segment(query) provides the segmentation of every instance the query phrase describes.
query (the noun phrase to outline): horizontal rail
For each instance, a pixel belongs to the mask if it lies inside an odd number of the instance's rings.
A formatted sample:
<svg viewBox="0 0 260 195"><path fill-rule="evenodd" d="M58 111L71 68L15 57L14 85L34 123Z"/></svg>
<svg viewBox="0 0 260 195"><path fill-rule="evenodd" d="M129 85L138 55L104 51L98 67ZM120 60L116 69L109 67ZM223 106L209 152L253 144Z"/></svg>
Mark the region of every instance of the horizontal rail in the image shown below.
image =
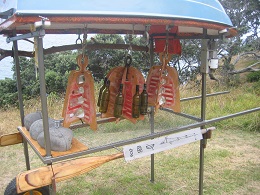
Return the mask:
<svg viewBox="0 0 260 195"><path fill-rule="evenodd" d="M88 44L87 48L89 52L90 51L92 50L111 49L121 49L125 50L129 49L129 45L125 44L115 44L117 45L110 44L96 43L94 44ZM64 51L70 50L81 49L83 45L79 44L73 44L71 45L54 46L49 48L44 49L44 55L51 54ZM18 51L18 56L30 57L34 57L35 55L36 54L32 51L20 51L22 50ZM146 52L148 51L148 47L147 46L131 45L133 51L141 51ZM12 56L12 50L5 50L5 57ZM18 39L24 39L27 37L20 37ZM27 36L31 37L31 33ZM9 39L12 39L13 41L13 37Z"/></svg>
<svg viewBox="0 0 260 195"><path fill-rule="evenodd" d="M201 119L197 117L184 113L178 113L173 111L173 110L166 108L160 108L160 109L174 114L177 115L193 120L197 121L201 121ZM100 124L108 122L112 122L116 120L116 118L112 117L111 118L107 118L103 119L97 121L98 124ZM81 124L77 124L73 125L70 127L71 129L82 128L90 125L83 123ZM219 92L205 95L207 96L207 97L219 95L230 93L229 91L222 91L224 92ZM190 97L181 99L180 101L185 101L197 99L201 98L201 96L193 96L195 97ZM96 117L100 117L101 115L101 113L97 113Z"/></svg>
<svg viewBox="0 0 260 195"><path fill-rule="evenodd" d="M97 124L99 124L111 122L116 121L117 118L113 117L109 117L111 118L106 118L98 120L97 119ZM70 129L74 129L81 128L89 126L88 124L83 123L81 124L77 124L70 126Z"/></svg>
<svg viewBox="0 0 260 195"><path fill-rule="evenodd" d="M6 42L9 43L13 41L21 40L29 38L37 37L41 37L45 35L45 31L44 30L41 30L33 32L26 34L20 35L13 37L7 37Z"/></svg>
<svg viewBox="0 0 260 195"><path fill-rule="evenodd" d="M161 110L166 111L170 113L174 113L173 114L181 116L192 120L199 121L197 122L201 121L201 118L196 117L185 113L179 112L181 113L175 112L173 110L166 108L160 108Z"/></svg>
<svg viewBox="0 0 260 195"><path fill-rule="evenodd" d="M219 92L210 94L206 94L206 97L214 96L226 94L231 92L227 91L222 91L224 92ZM183 98L179 101L187 101L197 99L199 99L203 96L195 96L193 97Z"/></svg>
<svg viewBox="0 0 260 195"><path fill-rule="evenodd" d="M46 160L46 157L43 157L39 152L32 142L31 141L30 139L27 139L27 137L23 131L22 131L20 127L17 128L19 132L20 132L24 139L24 141L26 141L31 147L37 155L41 160L44 164Z"/></svg>
<svg viewBox="0 0 260 195"><path fill-rule="evenodd" d="M57 157L48 159L45 160L44 163L48 164L71 158L80 157L80 156L102 151L115 148L115 147L119 147L130 144L143 141L148 139L152 139L174 133L180 132L185 130L203 126L231 118L251 113L258 111L260 111L260 107L256 108L255 108L248 110L247 110L233 114L232 114L225 116L199 122L192 124L186 125L181 127L169 129L161 132L158 132L138 137L132 139L115 142L113 143L100 146L91 148L87 150L75 153Z"/></svg>

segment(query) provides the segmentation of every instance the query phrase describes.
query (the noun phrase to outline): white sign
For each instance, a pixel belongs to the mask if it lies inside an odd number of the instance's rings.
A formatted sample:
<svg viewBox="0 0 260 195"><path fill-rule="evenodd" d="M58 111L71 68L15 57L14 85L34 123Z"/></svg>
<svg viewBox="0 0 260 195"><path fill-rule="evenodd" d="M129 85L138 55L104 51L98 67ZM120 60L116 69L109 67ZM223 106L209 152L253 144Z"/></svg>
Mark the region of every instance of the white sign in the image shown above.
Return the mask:
<svg viewBox="0 0 260 195"><path fill-rule="evenodd" d="M178 133L173 134L163 137L156 138L154 139L141 142L123 147L124 156L126 161L128 161L132 160L146 156L163 151L177 147L183 145L203 139L202 138L201 128L196 128Z"/></svg>

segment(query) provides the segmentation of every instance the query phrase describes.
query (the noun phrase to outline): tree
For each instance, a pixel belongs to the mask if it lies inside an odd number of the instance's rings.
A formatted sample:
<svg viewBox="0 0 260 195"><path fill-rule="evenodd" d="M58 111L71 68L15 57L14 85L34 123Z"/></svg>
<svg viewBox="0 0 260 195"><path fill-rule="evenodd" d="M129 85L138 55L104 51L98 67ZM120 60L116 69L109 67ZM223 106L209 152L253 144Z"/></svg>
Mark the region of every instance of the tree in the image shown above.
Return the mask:
<svg viewBox="0 0 260 195"><path fill-rule="evenodd" d="M88 67L91 72L92 72L93 76L96 81L99 81L104 78L104 74L105 76L111 68L121 65L124 55L124 51L120 50L115 50L103 49L101 50L92 50L87 52L89 59L89 63ZM100 44L105 43L109 43L113 44L117 43L120 44L124 43L123 37L119 35L104 35L98 34L91 40L95 40L96 43ZM91 44L91 41L90 43L87 44Z"/></svg>
<svg viewBox="0 0 260 195"><path fill-rule="evenodd" d="M54 54L46 55L44 61L45 71L46 87L47 93L65 93L69 74L70 71L77 69L77 65L76 60L77 52L67 51L69 52L62 52L58 54ZM19 57L20 67L21 81L22 85L23 97L24 99L28 99L40 95L40 88L38 68L35 65L34 58ZM5 107L9 105L14 105L18 99L17 94L16 79L14 76L14 80L10 79L0 80L0 107ZM15 68L13 65L13 70L15 73Z"/></svg>
<svg viewBox="0 0 260 195"><path fill-rule="evenodd" d="M45 71L46 87L47 93L56 92L60 93L64 93L66 89L68 76L70 71L77 69L76 59L77 53L69 51L67 52L62 52L58 54L54 54L46 55L44 61ZM37 96L40 92L39 77L38 69L35 65L35 61L34 58L19 57L21 77L23 94L24 94L24 98L29 98ZM15 74L15 67L13 66L14 76Z"/></svg>
<svg viewBox="0 0 260 195"><path fill-rule="evenodd" d="M197 74L199 73L199 68L198 64L200 64L200 50L201 52L200 45L200 41L198 40L192 40L186 39L188 40L181 40L182 49L182 53L181 56L174 56L174 57L170 64L174 64L172 65L177 69L179 76L179 80L182 84L195 79Z"/></svg>
<svg viewBox="0 0 260 195"><path fill-rule="evenodd" d="M125 65L124 60L127 53L130 52L132 56L132 62L131 66L135 67L141 71L142 72L147 72L148 64L148 58L146 52L135 51L125 50L119 49L121 50L102 49L98 49L96 50L92 50L87 52L87 53L89 57L89 69L92 73L95 80L98 81L102 80L108 72L110 70L115 67L119 66L123 66ZM110 35L98 34L91 40L95 40L95 43L102 44L106 43L113 44L124 44L129 45L129 50L130 48L130 43L136 45L142 45L142 38L140 37L134 36L130 36L130 40L128 35L124 36L118 35ZM87 43L91 45L91 42Z"/></svg>
<svg viewBox="0 0 260 195"><path fill-rule="evenodd" d="M15 105L17 103L18 97L16 83L16 81L12 79L7 78L4 80L0 80L0 107L4 107L2 106L5 105L5 107L12 105Z"/></svg>
<svg viewBox="0 0 260 195"><path fill-rule="evenodd" d="M249 1L241 0L220 0L223 6L230 18L233 24L237 29L238 33L236 37L232 38L221 43L221 48L220 46L219 54L224 60L223 72L225 77L229 79L231 74L231 76L237 73L240 73L240 71L234 71L236 63L232 63L231 61L235 55L236 56L252 55L258 56L257 53L260 49L259 27L260 23L260 2L257 0L247 0ZM255 60L258 61L254 66L259 65L259 56ZM250 70L255 71L252 66ZM234 61L238 63L238 60Z"/></svg>

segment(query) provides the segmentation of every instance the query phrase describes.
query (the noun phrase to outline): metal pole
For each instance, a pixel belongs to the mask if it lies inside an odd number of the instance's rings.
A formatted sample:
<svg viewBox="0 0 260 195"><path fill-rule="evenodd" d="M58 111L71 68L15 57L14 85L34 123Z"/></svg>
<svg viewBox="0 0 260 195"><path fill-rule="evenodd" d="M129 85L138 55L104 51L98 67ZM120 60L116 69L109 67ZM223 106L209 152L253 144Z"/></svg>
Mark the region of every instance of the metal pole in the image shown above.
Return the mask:
<svg viewBox="0 0 260 195"><path fill-rule="evenodd" d="M152 37L150 37L150 54L149 52L150 56L150 66L151 68L154 64L154 46L153 48L154 41Z"/></svg>
<svg viewBox="0 0 260 195"><path fill-rule="evenodd" d="M13 45L14 59L16 75L16 79L18 94L19 106L21 122L22 126L24 126L24 109L22 93L21 74L20 76L20 67L18 53L18 45L17 41L13 41ZM14 29L13 34L13 36L16 36L16 32Z"/></svg>
<svg viewBox="0 0 260 195"><path fill-rule="evenodd" d="M45 143L46 157L51 157L51 148L49 128L48 117L47 102L46 91L45 72L44 63L43 42L42 37L37 37L38 55L39 74L40 84L40 89L41 105L43 122L44 132Z"/></svg>
<svg viewBox="0 0 260 195"><path fill-rule="evenodd" d="M18 96L19 106L21 122L21 125L24 126L24 109L22 93L21 75L20 74L20 67L18 53L18 45L17 41L13 41L14 60L15 66L16 78L17 86ZM28 149L28 144L26 140L24 139L23 138L24 153L26 165L27 170L30 170L29 154ZM17 36L16 35L16 31L14 29L13 33L13 37Z"/></svg>
<svg viewBox="0 0 260 195"><path fill-rule="evenodd" d="M20 71L20 67L18 53L18 45L17 40L14 40L13 43L14 59L16 75L17 89L18 93L19 109L20 111L21 125L24 126L24 109L22 93L22 88ZM30 170L30 165L29 156L28 145L27 141L23 138L23 142L24 152L26 167L27 170ZM13 37L16 37L16 30L14 30L13 33ZM32 195L32 191L30 191L29 194Z"/></svg>
<svg viewBox="0 0 260 195"><path fill-rule="evenodd" d="M160 132L156 132L152 134L145 135L138 137L126 140L116 142L96 147L90 148L86 150L80 152L76 152L71 154L45 159L44 162L45 164L52 163L64 160L71 158L74 158L89 154L106 150L114 148L139 142L160 137L174 133L177 133L186 130L203 126L204 125L208 125L224 120L239 116L246 114L252 113L258 111L260 111L260 107L256 108L237 113L233 114L204 121L186 125L179 127L173 128Z"/></svg>
<svg viewBox="0 0 260 195"><path fill-rule="evenodd" d="M150 117L150 122L151 134L155 133L154 132L154 107L149 107L151 108ZM154 154L151 154L151 178L150 180L153 184L154 182Z"/></svg>
<svg viewBox="0 0 260 195"><path fill-rule="evenodd" d="M190 115L185 113L183 113L179 112L181 113L175 112L172 110L168 108L159 108L162 110L167 112L172 113L176 115L180 116L193 120L200 122L201 120L201 118Z"/></svg>
<svg viewBox="0 0 260 195"><path fill-rule="evenodd" d="M30 170L30 163L29 159L28 144L27 142L24 138L23 141L24 152L26 165L27 170Z"/></svg>
<svg viewBox="0 0 260 195"><path fill-rule="evenodd" d="M6 40L8 44L9 43L12 41L15 41L29 38L34 37L44 36L45 32L43 31L34 31L36 32L32 32L27 34L20 35L16 36L18 35L12 37L8 37Z"/></svg>
<svg viewBox="0 0 260 195"><path fill-rule="evenodd" d="M153 43L153 39L151 36L150 41L150 67L152 67L154 63L154 58ZM151 154L151 175L150 182L154 183L154 171L155 167L154 165L155 155L153 154ZM151 134L155 133L154 132L154 107L151 107L150 118L150 122Z"/></svg>
<svg viewBox="0 0 260 195"><path fill-rule="evenodd" d="M206 97L217 96L217 95L221 95L229 93L229 91L225 91L221 92L218 92L210 94L206 94ZM202 98L202 96L196 96L192 97L184 98L180 99L181 103L183 101L186 101L198 99Z"/></svg>
<svg viewBox="0 0 260 195"><path fill-rule="evenodd" d="M201 62L201 69L202 79L202 86L201 105L201 121L205 121L206 119L206 75L208 72L208 40L204 39L202 40ZM199 168L199 195L203 195L203 187L204 169L204 151L206 144L207 140L206 139L202 139L201 141L200 139L200 163ZM205 125L204 125L200 127L203 129L205 128Z"/></svg>
<svg viewBox="0 0 260 195"><path fill-rule="evenodd" d="M206 139L202 139L201 141L200 139L200 161L199 178L199 195L203 195L203 187L204 169L204 151L207 141ZM204 121L205 121L206 113L206 74L204 73L202 73L202 93L201 110L201 120ZM203 129L206 127L204 125L200 127Z"/></svg>
<svg viewBox="0 0 260 195"><path fill-rule="evenodd" d="M45 76L44 58L43 45L43 36L39 36L37 37L38 57L39 72L40 86L40 94L41 100L42 114L44 131L45 147L46 152L46 156L47 158L51 158L51 146L49 128L48 115L47 98ZM49 193L53 195L56 195L56 190L52 188L54 187L51 185L49 185ZM39 30L44 32L41 34L45 34L45 33L43 29ZM49 165L53 164L50 161Z"/></svg>

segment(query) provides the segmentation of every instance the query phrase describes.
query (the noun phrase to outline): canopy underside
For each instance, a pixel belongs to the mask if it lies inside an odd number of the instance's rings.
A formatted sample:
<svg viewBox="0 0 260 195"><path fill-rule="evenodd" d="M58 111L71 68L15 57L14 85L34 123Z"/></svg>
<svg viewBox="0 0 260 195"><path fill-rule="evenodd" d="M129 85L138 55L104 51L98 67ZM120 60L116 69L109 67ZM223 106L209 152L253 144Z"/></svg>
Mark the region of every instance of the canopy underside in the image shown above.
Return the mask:
<svg viewBox="0 0 260 195"><path fill-rule="evenodd" d="M221 35L221 31L226 30L228 31L228 36L233 36L236 34L236 30L225 25L213 23L203 22L205 21L185 20L181 19L175 20L168 19L146 18L134 18L126 17L128 18L108 17L85 17L51 16L47 16L48 20L51 22L51 26L46 26L45 29L47 34L74 34L83 33L84 29L89 33L114 34L142 34L153 25L159 25L166 30L166 27L178 27L178 32L174 35L178 37L199 36L217 36ZM15 15L10 18L0 25L1 34L10 34L14 28L18 34L29 33L34 26L34 23L41 20L41 18L34 16L17 16Z"/></svg>
<svg viewBox="0 0 260 195"><path fill-rule="evenodd" d="M119 0L101 0L97 1L83 0L78 0L72 1L68 0L58 1L47 0L43 1L35 0L36 1L25 0L21 1L17 0L12 0L8 1L0 2L0 24L0 34L5 34L10 35L15 28L17 33L20 34L31 32L34 27L35 22L41 21L42 16L50 21L51 25L45 27L46 34L77 34L87 30L87 33L116 34L143 34L148 31L152 26L160 26L158 33L163 32L170 28L179 28L172 36L180 38L190 37L193 38L208 37L220 37L224 31L226 36L229 37L236 35L236 30L232 28L232 24L220 3L216 0L209 1L201 0L149 0L151 1L135 0L127 1L123 3Z"/></svg>

